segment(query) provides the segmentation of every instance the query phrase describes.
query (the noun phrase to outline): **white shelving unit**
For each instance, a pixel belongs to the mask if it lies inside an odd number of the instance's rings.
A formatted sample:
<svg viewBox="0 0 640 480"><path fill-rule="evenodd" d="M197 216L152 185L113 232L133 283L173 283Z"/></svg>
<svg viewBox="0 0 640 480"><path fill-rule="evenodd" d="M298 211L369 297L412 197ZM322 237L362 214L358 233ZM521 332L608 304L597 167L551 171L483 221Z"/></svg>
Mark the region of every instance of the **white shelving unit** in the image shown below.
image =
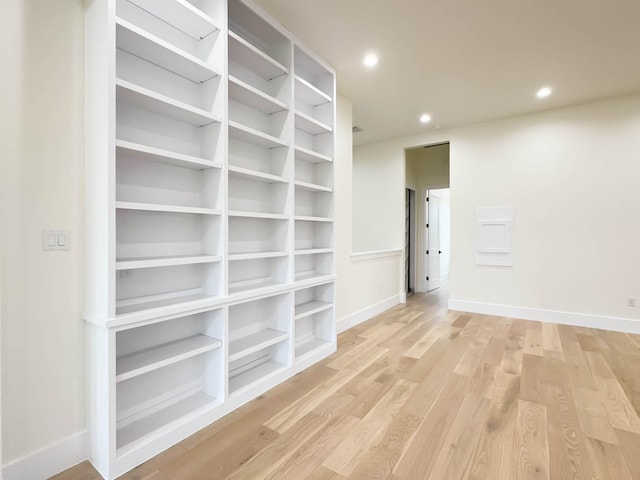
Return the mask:
<svg viewBox="0 0 640 480"><path fill-rule="evenodd" d="M332 70L250 0L95 0L86 6L87 230L87 288L86 311L90 380L90 460L106 480L112 480L336 350L333 171L335 112L335 76Z"/></svg>

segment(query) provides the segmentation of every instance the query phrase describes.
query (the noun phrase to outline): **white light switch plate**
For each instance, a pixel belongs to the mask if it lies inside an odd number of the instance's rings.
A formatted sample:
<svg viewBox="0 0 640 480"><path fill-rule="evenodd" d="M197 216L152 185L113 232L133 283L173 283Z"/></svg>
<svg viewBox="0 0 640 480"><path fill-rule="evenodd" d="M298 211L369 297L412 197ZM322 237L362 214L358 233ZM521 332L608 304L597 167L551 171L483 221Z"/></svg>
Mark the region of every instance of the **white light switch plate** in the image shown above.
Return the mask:
<svg viewBox="0 0 640 480"><path fill-rule="evenodd" d="M60 250L69 250L70 240L70 236L68 231L60 230L43 230L42 241L42 246L43 250L47 251Z"/></svg>

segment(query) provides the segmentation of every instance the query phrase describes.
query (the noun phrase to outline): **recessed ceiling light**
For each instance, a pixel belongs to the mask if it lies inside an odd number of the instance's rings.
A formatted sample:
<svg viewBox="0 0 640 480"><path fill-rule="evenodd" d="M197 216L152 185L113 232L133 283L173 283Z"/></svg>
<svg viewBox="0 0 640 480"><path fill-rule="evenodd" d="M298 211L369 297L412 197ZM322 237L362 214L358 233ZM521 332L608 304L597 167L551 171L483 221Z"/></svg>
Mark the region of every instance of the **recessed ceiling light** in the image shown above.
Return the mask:
<svg viewBox="0 0 640 480"><path fill-rule="evenodd" d="M422 114L420 117L420 122L424 124L429 122L431 120L431 116L427 114Z"/></svg>
<svg viewBox="0 0 640 480"><path fill-rule="evenodd" d="M544 98L549 97L552 92L551 88L549 87L542 87L537 91L536 96L539 98Z"/></svg>
<svg viewBox="0 0 640 480"><path fill-rule="evenodd" d="M366 67L371 68L377 65L379 60L377 55L374 53L368 53L364 58L363 62Z"/></svg>

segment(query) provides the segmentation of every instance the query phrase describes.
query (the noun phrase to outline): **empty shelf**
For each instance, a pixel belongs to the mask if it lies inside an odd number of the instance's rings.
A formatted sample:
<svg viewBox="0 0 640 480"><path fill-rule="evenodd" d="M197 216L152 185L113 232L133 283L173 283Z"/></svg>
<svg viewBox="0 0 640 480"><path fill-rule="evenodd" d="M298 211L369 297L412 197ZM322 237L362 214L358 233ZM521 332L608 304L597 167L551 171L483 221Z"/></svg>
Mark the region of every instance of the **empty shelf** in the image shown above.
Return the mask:
<svg viewBox="0 0 640 480"><path fill-rule="evenodd" d="M281 140L273 136L231 120L229 122L229 135L234 138L259 146L269 148L287 147L288 143Z"/></svg>
<svg viewBox="0 0 640 480"><path fill-rule="evenodd" d="M220 215L221 211L218 209L195 207L189 207L169 205L152 204L133 202L116 201L116 208L126 210L154 211L157 212L182 213L212 215Z"/></svg>
<svg viewBox="0 0 640 480"><path fill-rule="evenodd" d="M247 178L252 180L259 181L266 183L286 183L289 181L284 177L249 169L241 167L231 166L230 164L229 169L229 174L230 176Z"/></svg>
<svg viewBox="0 0 640 480"><path fill-rule="evenodd" d="M313 338L300 344L295 347L295 355L296 359L301 357L314 351L322 347L330 345L330 342L317 338Z"/></svg>
<svg viewBox="0 0 640 480"><path fill-rule="evenodd" d="M325 277L331 277L332 274L322 272L313 270L315 271L304 271L295 273L295 281L301 281L313 279L319 279Z"/></svg>
<svg viewBox="0 0 640 480"><path fill-rule="evenodd" d="M218 27L213 19L200 10L195 7L189 2L185 0L127 0L132 3L168 24L195 39L201 39L216 31Z"/></svg>
<svg viewBox="0 0 640 480"><path fill-rule="evenodd" d="M328 217L306 216L295 216L295 220L298 221L320 222L333 222L333 218Z"/></svg>
<svg viewBox="0 0 640 480"><path fill-rule="evenodd" d="M295 111L295 128L299 129L312 135L315 135L333 132L331 127L300 111Z"/></svg>
<svg viewBox="0 0 640 480"><path fill-rule="evenodd" d="M229 97L239 102L265 114L271 114L288 109L288 106L283 102L271 96L233 76L229 74Z"/></svg>
<svg viewBox="0 0 640 480"><path fill-rule="evenodd" d="M253 290L257 290L278 285L281 285L281 283L277 282L272 279L268 277L236 282L231 282L229 285L229 295Z"/></svg>
<svg viewBox="0 0 640 480"><path fill-rule="evenodd" d="M305 249L297 250L295 251L295 255L306 255L315 254L332 253L334 249L330 248L314 248L310 249Z"/></svg>
<svg viewBox="0 0 640 480"><path fill-rule="evenodd" d="M247 260L269 258L271 258L287 256L289 253L286 251L269 251L265 252L261 252L239 253L229 254L229 261Z"/></svg>
<svg viewBox="0 0 640 480"><path fill-rule="evenodd" d="M283 341L289 338L288 333L272 329L266 329L264 330L229 342L229 362L234 361L275 344Z"/></svg>
<svg viewBox="0 0 640 480"><path fill-rule="evenodd" d="M310 162L314 163L325 162L331 162L332 158L331 157L300 146L295 146L295 154L296 158Z"/></svg>
<svg viewBox="0 0 640 480"><path fill-rule="evenodd" d="M178 305L205 300L213 300L217 296L191 290L187 290L168 295L154 295L147 297L140 297L130 298L123 301L116 302L116 316L122 316L141 312L152 309Z"/></svg>
<svg viewBox="0 0 640 480"><path fill-rule="evenodd" d="M295 306L295 319L297 320L305 317L310 316L328 309L332 308L333 304L321 301L316 300L312 300Z"/></svg>
<svg viewBox="0 0 640 480"><path fill-rule="evenodd" d="M332 97L319 89L306 80L295 74L295 96L312 106L316 106L322 104L332 102Z"/></svg>
<svg viewBox="0 0 640 480"><path fill-rule="evenodd" d="M229 389L231 394L237 393L245 387L252 385L268 376L286 368L286 365L273 361L268 361L242 373L231 377L229 381Z"/></svg>
<svg viewBox="0 0 640 480"><path fill-rule="evenodd" d="M128 104L164 116L196 126L203 126L216 122L220 122L220 118L204 110L155 92L145 88L120 79L116 79L116 88L118 101L123 101Z"/></svg>
<svg viewBox="0 0 640 480"><path fill-rule="evenodd" d="M231 217L255 218L262 219L287 220L289 219L288 215L284 214L263 213L259 212L234 211L233 211L229 211L228 214Z"/></svg>
<svg viewBox="0 0 640 480"><path fill-rule="evenodd" d="M230 30L229 33L229 57L230 61L238 62L265 79L269 80L289 73L289 69L267 54L253 45L236 33Z"/></svg>
<svg viewBox="0 0 640 480"><path fill-rule="evenodd" d="M221 74L220 72L200 59L175 47L171 44L150 34L130 23L118 18L116 22L116 46L120 49L192 81L202 83Z"/></svg>
<svg viewBox="0 0 640 480"><path fill-rule="evenodd" d="M180 400L159 410L152 410L152 413L124 426L118 428L116 433L117 441L118 455L122 455L126 451L135 447L135 442L149 434L160 428L167 428L171 423L182 419L188 416L197 414L201 411L214 407L218 403L216 399L199 390L197 393L186 398L178 397Z"/></svg>
<svg viewBox="0 0 640 480"><path fill-rule="evenodd" d="M328 192L332 192L332 188L326 186L299 181L295 181L295 186L300 189L311 191Z"/></svg>
<svg viewBox="0 0 640 480"><path fill-rule="evenodd" d="M154 161L185 168L196 169L220 168L220 164L209 160L149 146L139 144L122 140L116 140L116 153L124 157L138 159Z"/></svg>
<svg viewBox="0 0 640 480"><path fill-rule="evenodd" d="M206 352L219 348L221 345L221 341L217 339L203 335L198 335L162 345L116 359L116 382L121 382L149 372Z"/></svg>
<svg viewBox="0 0 640 480"><path fill-rule="evenodd" d="M218 262L221 260L221 256L211 255L184 255L182 256L150 257L140 258L120 259L116 260L116 270L125 270L147 268L171 266Z"/></svg>

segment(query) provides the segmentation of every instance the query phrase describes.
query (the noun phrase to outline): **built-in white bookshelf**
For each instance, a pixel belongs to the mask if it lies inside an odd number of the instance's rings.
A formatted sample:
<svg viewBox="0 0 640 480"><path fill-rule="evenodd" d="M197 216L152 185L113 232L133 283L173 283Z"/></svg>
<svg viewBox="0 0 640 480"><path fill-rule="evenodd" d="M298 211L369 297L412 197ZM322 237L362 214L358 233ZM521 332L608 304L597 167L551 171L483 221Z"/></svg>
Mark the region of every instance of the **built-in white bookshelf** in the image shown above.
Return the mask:
<svg viewBox="0 0 640 480"><path fill-rule="evenodd" d="M297 41L290 33L249 0L93 0L86 7L87 231L87 286L86 311L90 382L90 460L107 480L114 479L336 350L333 170L335 115L335 76L332 70Z"/></svg>

